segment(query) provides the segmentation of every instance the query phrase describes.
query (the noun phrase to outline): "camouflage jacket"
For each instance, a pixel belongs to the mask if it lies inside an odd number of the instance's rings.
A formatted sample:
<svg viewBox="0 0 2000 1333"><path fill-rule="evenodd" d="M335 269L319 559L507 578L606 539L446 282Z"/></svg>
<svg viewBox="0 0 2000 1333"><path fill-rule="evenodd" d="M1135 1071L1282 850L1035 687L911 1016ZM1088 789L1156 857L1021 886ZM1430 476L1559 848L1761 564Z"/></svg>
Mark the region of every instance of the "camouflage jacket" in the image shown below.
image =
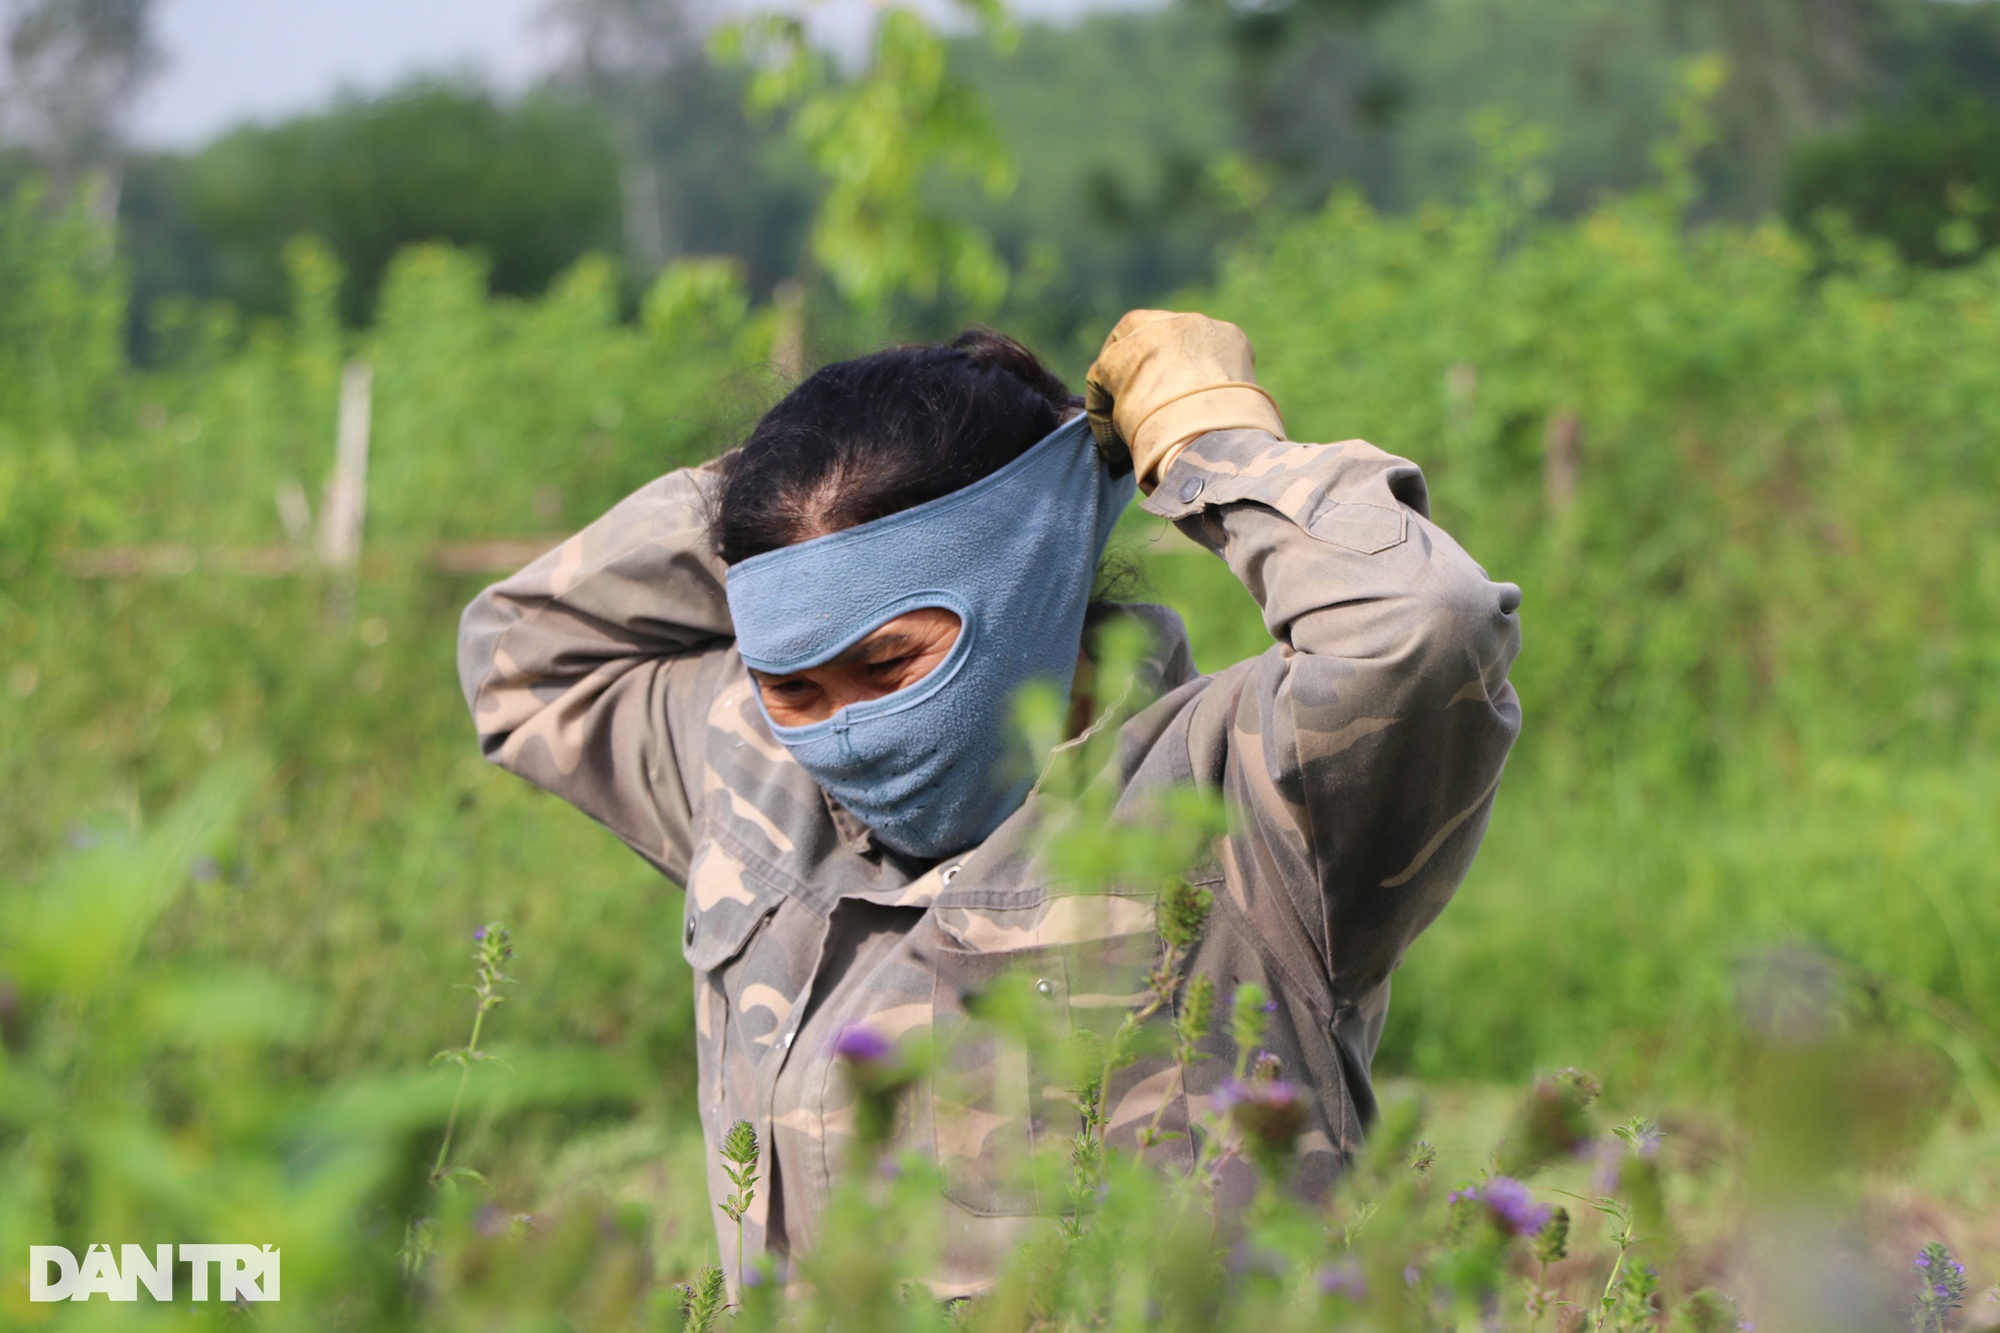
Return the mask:
<svg viewBox="0 0 2000 1333"><path fill-rule="evenodd" d="M936 865L904 861L828 800L769 733L731 639L720 565L704 530L714 464L661 477L527 569L482 593L463 616L459 668L485 756L596 818L686 891L680 938L694 975L700 1109L709 1145L711 1198L728 1194L713 1151L735 1120L756 1126L769 1173L747 1222L747 1244L789 1254L811 1246L854 1124L850 1095L830 1046L850 1023L892 1039L927 1031L946 1041L948 1070L914 1091L896 1132L943 1168L941 1293L977 1290L1044 1201L1007 1164L1023 1150L1064 1132L1064 1106L1021 1050L968 1038L966 1001L1005 968L1026 968L1054 1014L1068 1018L1132 1001L1099 983L1087 960L1144 957L1157 948L1152 901L1143 891L1087 900L1054 892L1034 838L1043 798L1036 794L982 845ZM1369 1068L1387 1010L1390 971L1458 886L1481 839L1520 712L1506 673L1518 647L1517 588L1495 582L1430 518L1420 469L1362 442L1302 446L1256 431L1222 431L1195 440L1142 505L1224 559L1260 605L1272 647L1211 676L1195 675L1179 618L1160 608L1128 608L1158 628L1154 702L1122 721L1113 763L1120 810L1175 784L1204 784L1227 799L1233 824L1194 878L1212 888L1216 906L1189 964L1226 994L1240 981L1257 981L1275 1000L1266 1044L1311 1102L1295 1183L1323 1188L1357 1144L1373 1108ZM1173 1063L1153 1055L1121 1071L1107 1094L1110 1142L1130 1144L1165 1102L1162 1126L1185 1130L1189 1106L1227 1073L1228 1037L1215 1035L1183 1088ZM1181 1133L1148 1150L1166 1163L1193 1164L1191 1137Z"/></svg>

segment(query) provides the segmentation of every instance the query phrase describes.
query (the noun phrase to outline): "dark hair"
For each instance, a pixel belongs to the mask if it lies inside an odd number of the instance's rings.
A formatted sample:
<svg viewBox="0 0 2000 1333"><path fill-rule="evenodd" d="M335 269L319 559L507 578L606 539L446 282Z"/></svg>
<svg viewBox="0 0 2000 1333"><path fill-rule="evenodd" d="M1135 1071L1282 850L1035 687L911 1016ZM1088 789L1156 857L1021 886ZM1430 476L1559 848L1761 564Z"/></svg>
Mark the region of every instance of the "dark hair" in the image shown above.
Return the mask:
<svg viewBox="0 0 2000 1333"><path fill-rule="evenodd" d="M995 472L1054 430L1080 401L1026 346L987 328L971 328L946 345L902 345L817 370L764 415L728 464L710 516L712 545L726 564L851 527L942 497Z"/></svg>

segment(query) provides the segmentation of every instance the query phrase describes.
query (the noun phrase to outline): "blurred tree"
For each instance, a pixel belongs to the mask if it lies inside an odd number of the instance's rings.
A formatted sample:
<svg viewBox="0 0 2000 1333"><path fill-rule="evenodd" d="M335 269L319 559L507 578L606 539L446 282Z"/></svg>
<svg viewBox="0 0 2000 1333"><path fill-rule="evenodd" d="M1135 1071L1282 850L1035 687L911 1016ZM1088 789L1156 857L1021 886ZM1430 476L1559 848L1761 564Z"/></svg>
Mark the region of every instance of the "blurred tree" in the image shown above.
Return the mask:
<svg viewBox="0 0 2000 1333"><path fill-rule="evenodd" d="M1472 114L1491 107L1551 131L1552 207L1569 212L1588 207L1608 189L1630 189L1647 175L1647 144L1662 131L1670 68L1677 58L1711 51L1727 57L1731 75L1715 106L1719 139L1703 156L1704 212L1753 215L1769 211L1782 199L1788 161L1800 144L1847 131L1873 108L1900 98L1914 68L1938 64L1945 49L1959 46L1957 82L1975 78L1967 33L1988 23L2000 5L1981 0L1549 0L1182 0L1220 22L1235 69L1233 94L1237 142L1275 185L1274 203L1312 208L1337 181L1358 184L1378 206L1406 207L1461 191L1477 158L1465 129Z"/></svg>
<svg viewBox="0 0 2000 1333"><path fill-rule="evenodd" d="M0 107L8 133L32 149L49 176L54 203L66 202L92 177L100 184L89 205L102 221L117 217L124 119L134 97L162 60L148 27L152 0L0 0L6 43L6 83L0 91Z"/></svg>
<svg viewBox="0 0 2000 1333"><path fill-rule="evenodd" d="M190 160L181 156L140 151L130 155L125 164L119 203L118 228L122 252L130 273L132 298L131 349L143 353L151 313L161 299L179 296L207 299L225 296L217 248L196 217L189 198Z"/></svg>
<svg viewBox="0 0 2000 1333"><path fill-rule="evenodd" d="M589 249L617 250L619 236L618 165L609 132L597 110L544 94L505 104L483 89L462 83L420 81L378 98L343 97L328 111L269 126L237 129L188 160L154 159L135 172L136 194L128 209L142 294L149 297L177 289L226 298L256 312L280 311L288 300L283 248L297 234L317 234L331 247L351 279L343 307L351 319L368 313L379 278L396 249L430 239L474 248L485 254L496 291L537 293L553 275Z"/></svg>
<svg viewBox="0 0 2000 1333"><path fill-rule="evenodd" d="M1653 178L1648 148L1665 132L1675 48L1659 5L1621 0L1412 0L1382 19L1370 36L1381 56L1399 71L1407 96L1394 128L1394 183L1386 201L1398 208L1461 197L1480 169L1483 151L1469 127L1482 112L1499 110L1515 125L1534 125L1548 134L1549 207L1566 216L1587 210L1611 192L1641 187Z"/></svg>
<svg viewBox="0 0 2000 1333"><path fill-rule="evenodd" d="M1776 204L1785 164L1794 146L1803 139L1828 133L1848 121L1877 85L1880 61L1898 13L1929 0L1665 0L1681 46L1717 50L1729 60L1731 73L1716 107L1721 130L1721 155L1711 158L1718 197L1737 212L1760 212Z"/></svg>
<svg viewBox="0 0 2000 1333"><path fill-rule="evenodd" d="M744 259L754 284L765 288L792 272L812 209L812 171L801 152L768 126L753 123L744 110L744 76L709 60L704 35L712 21L699 0L554 0L543 13L566 47L557 83L580 92L604 110L618 146L626 264L634 277L643 279L680 254L726 252Z"/></svg>
<svg viewBox="0 0 2000 1333"><path fill-rule="evenodd" d="M899 4L880 12L866 65L843 78L830 57L810 44L804 24L793 14L765 14L719 31L715 48L724 58L753 69L747 99L755 111L788 110L787 132L824 179L810 235L810 259L844 298L867 311L894 299L950 297L977 313L994 307L1007 291L1009 272L983 225L939 210L926 188L937 173L972 180L991 198L1003 197L1014 184L1013 165L983 98L954 69L950 44L927 16ZM961 10L997 48L1010 49L1018 36L1001 0L961 0Z"/></svg>
<svg viewBox="0 0 2000 1333"><path fill-rule="evenodd" d="M1895 48L1883 65L1881 94L1853 127L1803 143L1794 154L1783 181L1785 211L1795 222L1806 223L1826 210L1837 211L1864 232L1892 240L1907 258L1926 264L1956 264L2000 243L2000 5L1991 3L1930 5L1900 31Z"/></svg>
<svg viewBox="0 0 2000 1333"><path fill-rule="evenodd" d="M1280 201L1301 208L1314 208L1339 181L1357 182L1378 199L1386 198L1394 176L1393 131L1406 108L1410 93L1404 73L1385 57L1371 35L1380 21L1413 0L1264 0L1246 5L1230 0L1184 0L1220 21L1235 68L1233 95L1243 149L1274 180Z"/></svg>
<svg viewBox="0 0 2000 1333"><path fill-rule="evenodd" d="M120 216L134 279L133 346L146 356L152 313L169 296L226 300L255 313L276 313L287 305L283 250L291 237L308 232L326 240L350 277L343 308L350 320L367 316L387 258L404 245L438 239L474 247L486 254L494 289L515 294L538 292L552 275L589 250L618 253L626 236L616 137L605 110L560 90L504 102L475 85L423 80L375 97L346 96L329 109L269 126L239 129L192 155L138 154L129 165ZM698 59L662 84L650 106L649 132L663 178L675 181L666 228L678 252L735 254L762 290L793 271L811 213L813 171L777 129L752 125L742 106L744 77Z"/></svg>
<svg viewBox="0 0 2000 1333"><path fill-rule="evenodd" d="M1831 208L1864 232L1893 241L1906 258L1931 265L1964 262L2000 241L2000 111L1969 98L1946 110L1916 109L1871 114L1851 133L1805 145L1791 164L1785 202L1787 214L1806 224Z"/></svg>
<svg viewBox="0 0 2000 1333"><path fill-rule="evenodd" d="M944 212L983 224L1016 275L1002 320L1052 354L1075 339L1097 336L1128 307L1167 300L1168 294L1207 280L1225 241L1239 233L1244 217L1232 188L1239 144L1231 92L1232 65L1213 16L1181 5L1158 11L1095 14L1067 26L1026 25L1017 51L1005 56L981 38L955 41L953 55L966 81L983 97L1019 176L1013 193L995 200L971 181L933 181L932 192ZM940 311L940 326L955 313Z"/></svg>
<svg viewBox="0 0 2000 1333"><path fill-rule="evenodd" d="M816 190L814 170L804 150L778 127L748 113L745 104L745 73L710 61L703 53L660 82L651 101L650 140L662 180L668 232L683 254L730 254L743 260L754 288L764 292L796 272L811 223Z"/></svg>
<svg viewBox="0 0 2000 1333"><path fill-rule="evenodd" d="M639 276L650 276L681 250L678 219L666 196L678 183L662 171L655 135L664 87L700 63L700 40L685 0L552 0L543 18L566 42L565 73L606 110L618 146L625 258Z"/></svg>
<svg viewBox="0 0 2000 1333"><path fill-rule="evenodd" d="M701 48L707 0L558 0L546 11L567 52L554 90L513 105L462 85L425 83L227 138L192 157L136 157L126 170L121 210L141 314L166 293L226 297L259 312L283 309L282 246L302 230L323 235L352 277L345 310L362 315L386 256L408 242L444 238L484 249L496 289L526 293L586 249L620 250L634 279L675 254L727 253L742 258L755 293L802 274L866 295L860 342L941 330L978 310L1055 348L1088 342L1118 311L1209 280L1219 256L1257 221L1312 208L1344 181L1393 211L1464 195L1481 157L1468 123L1488 108L1547 131L1548 207L1572 215L1648 179L1676 59L1689 51L1725 50L1735 72L1716 109L1721 141L1701 155L1706 212L1760 213L1782 197L1798 218L1830 202L1924 258L1985 237L1980 164L1992 157L1980 110L2000 84L1999 3L1926 0L1749 0L1740 12L1709 0L1282 0L1248 7L1209 0L1020 29L1018 53L1000 50L1005 21L951 38L891 9L871 64L847 71L790 27L762 63L726 68ZM765 104L789 111L777 124L745 111L750 85ZM1882 126L1849 150L1841 125ZM1800 141L1807 144L1788 190L1780 170ZM820 255L805 258L816 215Z"/></svg>

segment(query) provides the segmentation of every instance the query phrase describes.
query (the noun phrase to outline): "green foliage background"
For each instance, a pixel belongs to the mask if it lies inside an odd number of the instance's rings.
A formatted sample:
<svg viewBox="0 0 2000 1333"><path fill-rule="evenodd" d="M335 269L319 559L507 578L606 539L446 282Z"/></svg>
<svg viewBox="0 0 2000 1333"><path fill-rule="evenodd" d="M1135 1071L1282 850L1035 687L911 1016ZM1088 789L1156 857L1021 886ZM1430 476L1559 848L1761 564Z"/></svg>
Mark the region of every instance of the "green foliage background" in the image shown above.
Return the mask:
<svg viewBox="0 0 2000 1333"><path fill-rule="evenodd" d="M1996 721L1995 366L2000 364L2000 292L1992 263L1936 273L1862 246L1826 273L1809 243L1775 225L1685 232L1659 195L1634 196L1572 224L1540 222L1509 203L1501 180L1476 204L1387 219L1348 197L1240 252L1213 291L1188 298L1253 330L1268 378L1300 438L1368 437L1425 463L1439 517L1495 573L1525 585L1527 646L1517 672L1530 720L1488 855L1432 944L1474 967L1533 966L1510 1009L1469 988L1484 1020L1438 1010L1453 988L1412 980L1401 1042L1428 1072L1510 1073L1551 1052L1539 1033L1608 1043L1664 1009L1660 985L1692 986L1745 938L1814 934L1992 1019L1997 999L1978 962L2000 942L1977 872L1991 850L1978 810ZM449 675L451 612L475 584L424 568L431 543L574 527L644 478L723 448L769 395L770 311L752 308L725 268L683 266L662 276L637 323L620 322L611 271L589 261L532 304L487 297L477 261L441 247L408 251L389 274L376 326L354 339L333 319L336 275L318 250L294 250L295 313L285 324L200 323L174 332L169 369L129 373L118 348L122 288L78 229L39 231L25 200L9 213L13 244L5 350L9 669L40 684L7 702L9 786L35 797L7 804L11 863L42 864L71 824L157 807L203 766L196 734L285 756L309 790L350 784L392 842L426 792L470 759ZM79 581L62 572L65 554L120 543L281 544L274 487L323 477L340 359L352 351L378 366L376 449L359 620L387 627L381 647L315 619L318 592L303 582L217 573L138 581ZM1147 548L1156 592L1185 608L1207 667L1257 649L1262 629L1218 567L1162 538ZM1564 413L1581 423L1576 492L1565 505L1545 494L1547 430ZM1690 932L1675 948L1639 953L1604 946L1647 920ZM1633 1007L1581 1001L1597 967L1614 966ZM534 826L566 847L593 845L595 833L550 810ZM1570 940L1583 976L1542 971ZM423 742L375 753L375 725ZM1745 830L1745 848L1704 832L1718 821ZM1633 860L1601 865L1606 832ZM463 857L440 854L430 873L457 877ZM293 837L273 835L273 855L301 856ZM314 819L329 847L352 840Z"/></svg>
<svg viewBox="0 0 2000 1333"><path fill-rule="evenodd" d="M523 1272L612 1293L641 1291L643 1262L688 1273L710 1245L701 1205L671 1204L661 1161L689 1193L688 993L672 891L594 825L478 761L452 670L456 614L482 579L438 566L441 544L573 529L646 478L725 449L781 387L768 365L792 315L757 302L731 262L683 261L628 302L608 261L584 259L531 300L491 294L484 260L441 244L404 249L386 268L372 324L342 323L343 273L322 245L289 246L282 319L188 305L161 314L149 367L127 360L129 277L97 233L19 193L0 214L0 898L0 1152L11 1154L0 1249L59 1236L81 1246L128 1216L294 1237L299 1295L340 1293L362 1324L406 1316L390 1257L449 1097L424 1062L463 1030L453 982L475 923L502 918L518 940L515 1001L494 1022L517 1078L482 1068L461 1153L505 1207L563 1215L565 1199L610 1197L611 1232L545 1230ZM1302 218L1262 213L1211 283L1177 299L1243 324L1297 439L1367 438L1426 466L1436 515L1494 574L1524 586L1523 739L1473 876L1401 973L1380 1071L1444 1081L1514 1080L1556 1063L1590 1065L1633 1099L1713 1096L1729 1084L1741 972L1776 946L1807 945L1860 977L1866 1025L1905 1037L1950 1071L1953 1113L1991 1138L2000 1090L1978 1032L2000 1030L2000 820L2000 453L2000 258L1916 268L1885 244L1769 223L1690 226L1694 111L1646 184L1565 219L1540 210L1551 183L1533 136L1490 119L1467 200L1387 216L1348 192ZM294 484L316 499L330 456L340 365L353 357L377 371L367 554L357 578L246 573L227 553L288 543L275 495ZM1262 649L1254 608L1217 562L1136 517L1126 530L1157 595L1186 615L1205 669ZM186 552L154 576L81 577L86 555L138 545ZM1937 1183L1940 1196L1989 1213L2000 1195L1992 1156ZM893 315L820 312L819 353L881 333ZM1108 319L1093 313L1057 350L1073 380ZM478 1252L482 1226L470 1201L445 1204L438 1224ZM474 1301L529 1300L452 1268Z"/></svg>

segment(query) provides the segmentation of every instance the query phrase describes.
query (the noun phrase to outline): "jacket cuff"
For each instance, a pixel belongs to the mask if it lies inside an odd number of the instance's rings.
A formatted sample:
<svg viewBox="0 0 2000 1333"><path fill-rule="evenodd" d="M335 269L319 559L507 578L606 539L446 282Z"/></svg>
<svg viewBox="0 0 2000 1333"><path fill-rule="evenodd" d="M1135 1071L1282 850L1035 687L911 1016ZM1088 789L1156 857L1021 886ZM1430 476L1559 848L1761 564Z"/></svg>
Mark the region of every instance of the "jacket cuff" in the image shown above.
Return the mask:
<svg viewBox="0 0 2000 1333"><path fill-rule="evenodd" d="M1261 505L1288 519L1315 538L1367 555L1398 545L1407 538L1409 510L1397 502L1383 483L1387 475L1405 473L1421 478L1415 466L1356 439L1326 446L1288 442L1264 430L1240 429L1204 433L1181 450L1154 491L1140 505L1144 511L1175 522L1206 509L1245 502Z"/></svg>

